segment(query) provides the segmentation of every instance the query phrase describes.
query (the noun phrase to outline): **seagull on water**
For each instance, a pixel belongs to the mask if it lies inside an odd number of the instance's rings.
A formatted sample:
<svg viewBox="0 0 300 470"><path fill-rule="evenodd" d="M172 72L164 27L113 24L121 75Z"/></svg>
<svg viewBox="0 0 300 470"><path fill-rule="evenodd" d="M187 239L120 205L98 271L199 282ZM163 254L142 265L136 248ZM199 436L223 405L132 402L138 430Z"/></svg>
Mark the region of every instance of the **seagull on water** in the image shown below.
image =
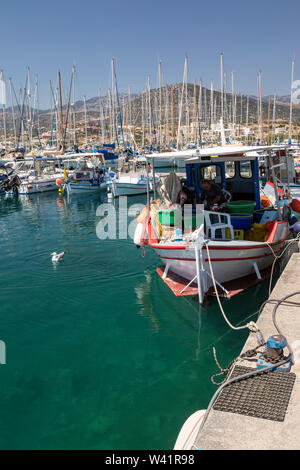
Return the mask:
<svg viewBox="0 0 300 470"><path fill-rule="evenodd" d="M55 252L51 253L52 258L52 262L58 262L62 260L66 252L67 251L64 251L58 254Z"/></svg>

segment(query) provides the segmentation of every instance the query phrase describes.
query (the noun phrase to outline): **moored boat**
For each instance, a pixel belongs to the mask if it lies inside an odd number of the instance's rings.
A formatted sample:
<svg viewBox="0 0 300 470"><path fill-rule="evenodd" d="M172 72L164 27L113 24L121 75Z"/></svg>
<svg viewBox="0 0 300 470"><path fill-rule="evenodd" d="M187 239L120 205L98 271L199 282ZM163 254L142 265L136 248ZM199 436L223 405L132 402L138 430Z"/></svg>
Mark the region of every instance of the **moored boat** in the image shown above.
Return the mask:
<svg viewBox="0 0 300 470"><path fill-rule="evenodd" d="M150 193L154 190L153 178L144 174L134 173L128 173L126 174L122 174L112 181L112 192L114 197L127 196L131 196L138 195L147 194L147 187ZM160 178L157 174L155 177L155 185L158 185L160 181Z"/></svg>
<svg viewBox="0 0 300 470"><path fill-rule="evenodd" d="M264 216L260 201L258 156L248 155L254 149L244 146L229 150L224 148L202 150L186 161L186 185L191 203L176 207L178 187L174 198L166 203L161 199L155 199L144 214L144 220L138 224L135 239L137 245L148 244L156 253L165 266L164 279L171 272L185 279L188 284L194 282L198 284L199 301L203 302L204 296L215 283L224 290L223 283L244 277L254 273L260 278L262 271L273 263L274 257L281 252L290 233L286 207L277 200L277 209L266 209L265 224L252 221L251 227L240 229L230 211L236 206L235 212L243 211L242 207L252 207L251 221L254 210ZM218 208L218 212L205 208L198 203L201 198L203 181L208 179L225 194L230 194L231 201ZM167 213L174 216L173 223L168 225L162 218ZM186 222L187 216L192 217L193 226ZM259 147L256 151L267 149L271 152L270 147ZM245 224L245 218L241 216L241 223ZM143 231L140 224L144 227Z"/></svg>

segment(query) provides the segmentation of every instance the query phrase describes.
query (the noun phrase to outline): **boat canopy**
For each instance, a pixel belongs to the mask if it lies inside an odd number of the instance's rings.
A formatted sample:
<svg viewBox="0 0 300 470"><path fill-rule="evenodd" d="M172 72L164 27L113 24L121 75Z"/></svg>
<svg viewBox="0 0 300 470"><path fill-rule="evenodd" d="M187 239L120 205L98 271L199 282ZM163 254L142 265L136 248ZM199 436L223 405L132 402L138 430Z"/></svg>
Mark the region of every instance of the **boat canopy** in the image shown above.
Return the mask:
<svg viewBox="0 0 300 470"><path fill-rule="evenodd" d="M255 156L258 156L258 152L278 150L281 147L277 146L223 146L211 147L200 149L194 149L161 153L146 154L145 157L147 160L151 160L172 159L172 158L181 159L191 162L195 161L199 159L200 160L205 157L222 156L243 156L244 154L252 152L256 154Z"/></svg>

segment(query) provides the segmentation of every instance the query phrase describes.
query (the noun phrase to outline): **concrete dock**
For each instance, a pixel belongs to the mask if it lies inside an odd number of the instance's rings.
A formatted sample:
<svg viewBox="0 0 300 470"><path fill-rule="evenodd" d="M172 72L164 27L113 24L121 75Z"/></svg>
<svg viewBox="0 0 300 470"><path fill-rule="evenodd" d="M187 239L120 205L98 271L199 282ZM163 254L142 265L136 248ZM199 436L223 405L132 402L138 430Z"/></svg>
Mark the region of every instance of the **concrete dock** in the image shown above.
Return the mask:
<svg viewBox="0 0 300 470"><path fill-rule="evenodd" d="M211 409L206 422L202 430L196 438L195 447L205 450L290 450L300 450L300 307L280 305L277 312L277 323L293 350L295 363L290 371L296 374L296 378L286 413L284 421L280 422L272 420L252 417L241 414ZM280 299L290 293L300 290L300 254L294 252L270 295L270 299ZM266 304L257 323L266 340L269 336L277 333L272 321L272 312L275 304ZM250 334L246 342L242 352L257 346L255 334ZM239 365L256 368L256 360L250 359L245 361L238 362ZM289 299L300 303L300 294ZM220 361L222 364L222 358L218 357Z"/></svg>

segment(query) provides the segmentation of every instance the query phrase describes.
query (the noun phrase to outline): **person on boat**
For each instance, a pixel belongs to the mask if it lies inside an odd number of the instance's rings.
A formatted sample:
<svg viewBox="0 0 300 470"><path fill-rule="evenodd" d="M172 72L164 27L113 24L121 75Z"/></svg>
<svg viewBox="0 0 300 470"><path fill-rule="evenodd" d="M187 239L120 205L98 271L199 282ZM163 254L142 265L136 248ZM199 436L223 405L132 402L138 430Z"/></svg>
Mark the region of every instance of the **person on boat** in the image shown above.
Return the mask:
<svg viewBox="0 0 300 470"><path fill-rule="evenodd" d="M199 202L200 204L204 204L205 209L210 210L216 205L219 207L226 202L224 196L224 195L220 187L216 184L207 179L204 179L202 183L202 192L200 196Z"/></svg>

